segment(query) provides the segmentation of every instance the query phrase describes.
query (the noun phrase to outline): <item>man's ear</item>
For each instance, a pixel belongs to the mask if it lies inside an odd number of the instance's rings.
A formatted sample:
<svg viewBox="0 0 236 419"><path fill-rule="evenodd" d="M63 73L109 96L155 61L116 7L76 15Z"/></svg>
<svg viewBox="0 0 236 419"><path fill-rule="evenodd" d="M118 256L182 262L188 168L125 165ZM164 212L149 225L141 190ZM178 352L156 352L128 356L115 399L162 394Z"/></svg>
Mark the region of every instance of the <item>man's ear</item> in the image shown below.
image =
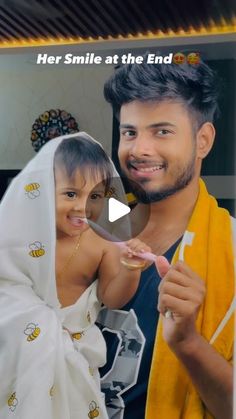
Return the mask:
<svg viewBox="0 0 236 419"><path fill-rule="evenodd" d="M215 129L212 123L208 122L205 122L201 127L197 133L197 157L203 159L207 156L211 149L213 145L215 137Z"/></svg>

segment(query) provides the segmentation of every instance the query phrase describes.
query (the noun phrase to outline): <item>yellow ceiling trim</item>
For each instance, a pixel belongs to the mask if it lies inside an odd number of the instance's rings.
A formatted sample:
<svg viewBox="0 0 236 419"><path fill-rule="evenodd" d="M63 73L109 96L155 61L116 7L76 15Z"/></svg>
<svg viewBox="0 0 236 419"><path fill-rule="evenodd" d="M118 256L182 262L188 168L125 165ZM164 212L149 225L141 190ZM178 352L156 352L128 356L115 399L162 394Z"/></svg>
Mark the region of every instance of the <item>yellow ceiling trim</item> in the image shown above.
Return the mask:
<svg viewBox="0 0 236 419"><path fill-rule="evenodd" d="M0 42L0 48L10 48L33 47L65 45L82 44L98 43L102 42L119 41L128 41L132 40L137 41L137 40L166 39L182 37L191 37L228 34L236 33L236 18L234 18L233 23L229 25L222 18L221 25L217 26L212 23L211 22L209 27L202 27L197 30L192 27L187 31L182 29L177 32L170 30L166 33L159 31L154 32L150 31L146 33L139 33L135 35L129 34L126 36L118 35L116 38L110 35L106 37L99 36L98 38L88 37L90 38L75 37L71 37L67 38L63 37L55 38L49 37L51 38L23 39L18 40L12 39L12 41L6 41Z"/></svg>

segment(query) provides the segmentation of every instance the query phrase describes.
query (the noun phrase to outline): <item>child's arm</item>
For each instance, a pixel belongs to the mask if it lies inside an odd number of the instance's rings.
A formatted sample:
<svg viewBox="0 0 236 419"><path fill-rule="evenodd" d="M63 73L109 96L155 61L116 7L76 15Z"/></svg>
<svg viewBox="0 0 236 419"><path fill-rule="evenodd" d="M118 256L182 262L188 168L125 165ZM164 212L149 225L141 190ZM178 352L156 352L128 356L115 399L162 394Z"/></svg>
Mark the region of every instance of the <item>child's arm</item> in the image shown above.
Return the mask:
<svg viewBox="0 0 236 419"><path fill-rule="evenodd" d="M98 297L107 307L112 309L124 306L132 297L136 292L139 282L142 269L146 266L146 262L142 259L134 255L142 251L151 252L150 248L138 239L133 239L127 242L126 241L127 248L122 248L111 242L108 245L105 250L99 267L98 286Z"/></svg>

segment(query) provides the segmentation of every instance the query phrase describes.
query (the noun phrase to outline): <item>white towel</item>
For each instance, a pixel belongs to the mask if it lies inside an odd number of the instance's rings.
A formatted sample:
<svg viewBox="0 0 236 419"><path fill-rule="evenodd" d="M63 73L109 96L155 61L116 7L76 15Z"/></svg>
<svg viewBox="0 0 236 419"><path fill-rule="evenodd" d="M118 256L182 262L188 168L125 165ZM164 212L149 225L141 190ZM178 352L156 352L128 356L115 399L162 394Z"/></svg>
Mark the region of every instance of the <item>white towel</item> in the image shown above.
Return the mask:
<svg viewBox="0 0 236 419"><path fill-rule="evenodd" d="M96 417L103 419L107 418L103 397L100 391L98 368L104 364L106 359L106 349L104 340L100 331L94 323L101 307L96 294L96 281L86 290L74 305L61 309L57 296L55 276L55 249L56 239L55 216L55 193L53 169L53 162L55 150L64 137L87 135L81 132L76 134L60 137L45 145L40 152L12 182L0 205L0 385L0 419L16 418L25 419L80 419ZM72 340L66 328L76 334L76 339Z"/></svg>

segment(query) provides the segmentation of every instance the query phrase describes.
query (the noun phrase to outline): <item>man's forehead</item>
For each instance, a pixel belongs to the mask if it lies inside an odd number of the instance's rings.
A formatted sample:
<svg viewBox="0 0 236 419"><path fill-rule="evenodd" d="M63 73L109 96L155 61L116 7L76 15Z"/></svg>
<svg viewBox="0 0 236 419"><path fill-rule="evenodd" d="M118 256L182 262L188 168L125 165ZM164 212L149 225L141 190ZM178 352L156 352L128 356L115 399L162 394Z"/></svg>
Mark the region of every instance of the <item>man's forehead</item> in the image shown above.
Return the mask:
<svg viewBox="0 0 236 419"><path fill-rule="evenodd" d="M122 106L120 112L120 127L132 128L133 126L140 125L144 124L148 126L151 125L155 125L163 122L175 124L175 119L188 115L183 103L171 100L153 101L138 101L136 100L123 105Z"/></svg>
<svg viewBox="0 0 236 419"><path fill-rule="evenodd" d="M124 115L128 109L142 109L149 108L154 110L154 109L158 108L171 107L175 106L180 107L185 107L183 101L169 98L165 98L161 100L154 100L156 99L150 100L136 100L130 101L121 105L120 112Z"/></svg>

